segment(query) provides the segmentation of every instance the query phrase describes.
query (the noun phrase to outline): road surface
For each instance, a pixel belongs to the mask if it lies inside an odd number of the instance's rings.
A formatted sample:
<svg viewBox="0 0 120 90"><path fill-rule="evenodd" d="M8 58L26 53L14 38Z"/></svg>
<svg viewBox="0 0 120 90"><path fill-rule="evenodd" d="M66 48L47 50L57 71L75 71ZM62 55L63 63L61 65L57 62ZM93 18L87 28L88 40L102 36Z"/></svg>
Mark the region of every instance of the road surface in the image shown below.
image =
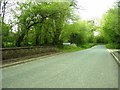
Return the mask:
<svg viewBox="0 0 120 90"><path fill-rule="evenodd" d="M3 88L117 88L118 86L118 66L115 60L114 59L107 50L104 45L100 45L84 50L75 52L62 54L49 57L39 60L32 61L27 63L17 65L9 67L3 69L3 75L2 79L3 83L2 82Z"/></svg>

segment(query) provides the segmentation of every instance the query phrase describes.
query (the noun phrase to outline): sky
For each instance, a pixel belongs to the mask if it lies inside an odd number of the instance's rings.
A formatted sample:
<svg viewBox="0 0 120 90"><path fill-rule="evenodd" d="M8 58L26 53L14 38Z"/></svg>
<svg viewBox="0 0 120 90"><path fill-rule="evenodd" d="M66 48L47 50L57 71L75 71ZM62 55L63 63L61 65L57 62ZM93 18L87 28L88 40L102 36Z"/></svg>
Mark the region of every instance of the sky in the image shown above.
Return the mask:
<svg viewBox="0 0 120 90"><path fill-rule="evenodd" d="M81 16L81 18L85 20L95 18L101 18L104 13L110 8L115 4L113 3L117 0L77 0L78 4L78 7L82 9L77 10L77 12L76 13Z"/></svg>

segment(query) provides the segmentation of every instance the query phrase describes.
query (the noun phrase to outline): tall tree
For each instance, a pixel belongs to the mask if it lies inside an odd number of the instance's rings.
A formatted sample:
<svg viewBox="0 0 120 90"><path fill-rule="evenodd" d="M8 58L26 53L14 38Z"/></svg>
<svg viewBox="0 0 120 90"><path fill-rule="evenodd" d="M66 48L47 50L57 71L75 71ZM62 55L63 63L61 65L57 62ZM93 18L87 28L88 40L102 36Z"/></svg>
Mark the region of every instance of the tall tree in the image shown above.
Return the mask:
<svg viewBox="0 0 120 90"><path fill-rule="evenodd" d="M71 10L71 2L48 2L32 3L31 2L26 4L25 3L20 5L21 13L20 17L19 15L18 17L19 23L18 21L19 25L19 30L18 37L16 41L16 45L19 46L21 45L21 43L25 38L29 31L31 27L36 27L36 24L39 28L40 29L35 31L37 32L36 35L36 45L40 45L40 40L41 30L45 21L48 20L52 20L52 22L48 22L48 23L52 23L53 25L53 37L54 35L53 40L53 44L56 44L56 46L59 42L59 37L65 21L69 18L71 13L70 14Z"/></svg>
<svg viewBox="0 0 120 90"><path fill-rule="evenodd" d="M118 18L120 17L120 16L118 12L118 11L120 8L120 7L114 6L116 7L112 8L109 10L108 11L104 16L103 29L104 33L104 37L108 42L109 43L112 45L115 45L116 48L120 48L120 35L119 22L118 24L119 20Z"/></svg>
<svg viewBox="0 0 120 90"><path fill-rule="evenodd" d="M78 45L82 45L86 43L87 43L88 39L88 35L87 35L89 31L88 24L86 21L78 20L77 21L72 23L73 24L66 24L61 34L61 40L62 38L64 42L69 42L74 43Z"/></svg>

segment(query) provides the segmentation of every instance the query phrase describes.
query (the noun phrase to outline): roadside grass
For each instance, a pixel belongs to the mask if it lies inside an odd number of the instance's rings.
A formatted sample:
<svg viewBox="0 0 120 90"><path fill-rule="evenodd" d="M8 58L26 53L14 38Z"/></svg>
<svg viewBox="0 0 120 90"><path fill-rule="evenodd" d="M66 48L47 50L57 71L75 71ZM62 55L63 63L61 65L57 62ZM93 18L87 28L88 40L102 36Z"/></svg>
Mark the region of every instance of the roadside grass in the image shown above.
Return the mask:
<svg viewBox="0 0 120 90"><path fill-rule="evenodd" d="M87 49L93 46L95 46L95 44L93 43L89 43L91 44L86 44L79 46L74 45L64 46L61 48L59 48L59 51L62 52L73 52L82 50Z"/></svg>
<svg viewBox="0 0 120 90"><path fill-rule="evenodd" d="M82 50L84 49L80 47L75 46L77 47L73 46L63 46L63 48L59 48L59 51L62 52L72 52Z"/></svg>
<svg viewBox="0 0 120 90"><path fill-rule="evenodd" d="M111 49L120 49L120 45L116 44L106 44L106 48Z"/></svg>

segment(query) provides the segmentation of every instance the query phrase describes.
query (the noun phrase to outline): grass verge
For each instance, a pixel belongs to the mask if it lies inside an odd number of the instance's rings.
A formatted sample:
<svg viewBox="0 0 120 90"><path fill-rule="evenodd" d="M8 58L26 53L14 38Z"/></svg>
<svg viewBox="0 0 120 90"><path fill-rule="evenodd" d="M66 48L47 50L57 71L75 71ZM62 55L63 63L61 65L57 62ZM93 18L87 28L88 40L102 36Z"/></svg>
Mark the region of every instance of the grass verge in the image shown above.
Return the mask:
<svg viewBox="0 0 120 90"><path fill-rule="evenodd" d="M116 44L106 44L106 48L111 49L120 49L120 45Z"/></svg>
<svg viewBox="0 0 120 90"><path fill-rule="evenodd" d="M81 50L87 49L93 46L95 46L95 44L91 43L89 44L87 44L79 46L74 45L64 46L61 48L59 48L59 51L62 52L73 52Z"/></svg>

